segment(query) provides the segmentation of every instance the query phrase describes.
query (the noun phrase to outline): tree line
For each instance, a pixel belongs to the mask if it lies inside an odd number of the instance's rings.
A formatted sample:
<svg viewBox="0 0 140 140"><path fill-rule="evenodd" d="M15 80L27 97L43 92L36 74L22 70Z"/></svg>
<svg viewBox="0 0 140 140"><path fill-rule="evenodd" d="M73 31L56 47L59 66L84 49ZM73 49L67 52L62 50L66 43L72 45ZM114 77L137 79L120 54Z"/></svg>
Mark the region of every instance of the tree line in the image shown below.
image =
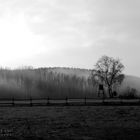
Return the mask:
<svg viewBox="0 0 140 140"><path fill-rule="evenodd" d="M117 94L117 90L118 90L125 77L125 75L121 72L124 70L124 66L119 59L115 59L111 57L106 56L102 56L97 62L93 70L89 70L89 74L88 77L82 76L78 76L75 74L65 74L60 72L54 71L50 68L39 68L35 69L31 67L26 67L18 69L13 69L15 70L0 68L0 98L4 97L8 97L29 98L31 97L44 98L48 97L53 98L63 98L67 97L72 98L81 98L85 97L90 98L98 97L98 93L100 85L102 85L103 89L105 90L105 94L103 94L103 97L108 97L112 98ZM132 97L134 92L134 90L136 94L136 89L129 89L129 91L127 91L126 96ZM72 70L75 71L75 69ZM130 96L128 94L129 92ZM80 73L80 68L79 71Z"/></svg>
<svg viewBox="0 0 140 140"><path fill-rule="evenodd" d="M33 97L43 97L62 98L67 96L70 98L80 98L86 96L91 97L95 97L95 94L93 94L94 90L95 90L93 85L84 77L79 77L75 75L69 75L61 73L54 72L52 71L48 68L41 68L35 69L26 67L26 68L19 69L13 70L0 68L0 97L13 97L11 96L20 97L28 97L26 98Z"/></svg>

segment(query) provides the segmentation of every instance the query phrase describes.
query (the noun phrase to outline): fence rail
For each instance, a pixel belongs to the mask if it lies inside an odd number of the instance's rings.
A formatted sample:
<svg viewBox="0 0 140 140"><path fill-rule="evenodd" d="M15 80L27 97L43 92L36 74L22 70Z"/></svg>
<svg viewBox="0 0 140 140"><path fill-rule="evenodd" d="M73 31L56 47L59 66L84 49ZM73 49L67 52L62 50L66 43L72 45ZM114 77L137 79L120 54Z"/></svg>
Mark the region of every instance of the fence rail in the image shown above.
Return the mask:
<svg viewBox="0 0 140 140"><path fill-rule="evenodd" d="M66 97L67 98L52 99L54 98L31 98L31 97L27 99L7 98L0 98L0 106L52 106L54 105L59 106L59 105L63 106L67 105L72 106L76 105L75 106L81 105L80 106L84 105L91 106L109 105L113 106L114 105L122 105L120 106L127 105L134 105L139 106L140 104L140 99L128 99L112 98L113 99L107 98L102 98L104 99L98 98L86 98L88 97L80 98L76 98L74 99Z"/></svg>

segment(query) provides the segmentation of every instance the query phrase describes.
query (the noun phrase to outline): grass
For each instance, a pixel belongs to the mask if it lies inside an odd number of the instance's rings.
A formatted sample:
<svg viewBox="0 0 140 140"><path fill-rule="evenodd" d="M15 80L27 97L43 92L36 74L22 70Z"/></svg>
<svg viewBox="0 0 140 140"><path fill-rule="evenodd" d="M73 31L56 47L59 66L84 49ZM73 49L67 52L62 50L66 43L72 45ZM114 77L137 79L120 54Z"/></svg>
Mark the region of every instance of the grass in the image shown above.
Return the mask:
<svg viewBox="0 0 140 140"><path fill-rule="evenodd" d="M51 140L55 139L58 140L73 140L71 139L78 140L107 140L126 140L136 139L134 140L140 139L140 108L137 106L66 106L62 107L62 106L57 107L51 106L46 106L42 107L0 107L0 139L18 139L24 140L28 139L41 140L46 140L44 139Z"/></svg>

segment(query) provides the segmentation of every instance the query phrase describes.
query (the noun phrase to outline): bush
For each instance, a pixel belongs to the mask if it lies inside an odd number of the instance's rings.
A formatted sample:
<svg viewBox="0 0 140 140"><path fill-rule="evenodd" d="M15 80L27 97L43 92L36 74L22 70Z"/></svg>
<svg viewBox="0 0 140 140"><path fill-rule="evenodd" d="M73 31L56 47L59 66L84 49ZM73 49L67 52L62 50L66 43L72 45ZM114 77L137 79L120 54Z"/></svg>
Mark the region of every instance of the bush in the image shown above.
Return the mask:
<svg viewBox="0 0 140 140"><path fill-rule="evenodd" d="M131 88L129 87L125 90L127 91L123 91L125 92L121 94L123 95L119 95L119 98L128 99L133 99L137 98L137 90L135 88Z"/></svg>

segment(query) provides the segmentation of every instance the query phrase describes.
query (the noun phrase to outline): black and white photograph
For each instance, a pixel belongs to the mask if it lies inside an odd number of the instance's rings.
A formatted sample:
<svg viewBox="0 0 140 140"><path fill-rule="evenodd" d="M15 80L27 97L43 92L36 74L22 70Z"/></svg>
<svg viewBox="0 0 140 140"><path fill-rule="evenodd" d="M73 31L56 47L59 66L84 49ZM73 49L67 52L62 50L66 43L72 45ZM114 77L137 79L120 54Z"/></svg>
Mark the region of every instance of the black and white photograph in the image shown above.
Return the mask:
<svg viewBox="0 0 140 140"><path fill-rule="evenodd" d="M0 0L0 140L92 140L140 140L140 0Z"/></svg>

